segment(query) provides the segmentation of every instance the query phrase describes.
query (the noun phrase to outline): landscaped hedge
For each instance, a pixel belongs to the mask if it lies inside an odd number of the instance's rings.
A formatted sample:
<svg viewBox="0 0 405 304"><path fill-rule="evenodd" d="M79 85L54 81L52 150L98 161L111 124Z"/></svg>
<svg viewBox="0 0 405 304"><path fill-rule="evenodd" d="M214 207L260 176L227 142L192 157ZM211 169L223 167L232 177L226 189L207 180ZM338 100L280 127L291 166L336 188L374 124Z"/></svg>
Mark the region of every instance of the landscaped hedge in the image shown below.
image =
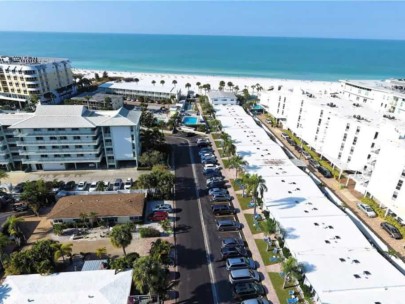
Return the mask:
<svg viewBox="0 0 405 304"><path fill-rule="evenodd" d="M361 199L362 202L368 205L375 211L378 216L382 218L387 222L391 224L397 228L404 237L405 235L405 227L402 227L400 223L393 217L389 215L385 216L386 210L380 207L380 205L372 199L367 197L365 197Z"/></svg>
<svg viewBox="0 0 405 304"><path fill-rule="evenodd" d="M146 228L140 228L139 231L141 238L156 237L160 237L160 231L154 228L148 227L144 227Z"/></svg>

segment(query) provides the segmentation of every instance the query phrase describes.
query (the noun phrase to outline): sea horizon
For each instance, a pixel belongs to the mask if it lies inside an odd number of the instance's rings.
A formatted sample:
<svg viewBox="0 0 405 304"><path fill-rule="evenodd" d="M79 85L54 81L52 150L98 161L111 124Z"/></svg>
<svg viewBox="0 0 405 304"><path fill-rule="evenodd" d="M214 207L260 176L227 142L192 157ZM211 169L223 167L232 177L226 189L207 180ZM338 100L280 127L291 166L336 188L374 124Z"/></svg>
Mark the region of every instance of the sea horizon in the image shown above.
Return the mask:
<svg viewBox="0 0 405 304"><path fill-rule="evenodd" d="M370 79L405 78L405 40L333 38L276 37L256 36L221 36L114 33L89 33L0 31L0 40L8 42L0 44L0 55L7 55L70 58L73 68L79 69L130 72L247 77L331 81L342 79Z"/></svg>

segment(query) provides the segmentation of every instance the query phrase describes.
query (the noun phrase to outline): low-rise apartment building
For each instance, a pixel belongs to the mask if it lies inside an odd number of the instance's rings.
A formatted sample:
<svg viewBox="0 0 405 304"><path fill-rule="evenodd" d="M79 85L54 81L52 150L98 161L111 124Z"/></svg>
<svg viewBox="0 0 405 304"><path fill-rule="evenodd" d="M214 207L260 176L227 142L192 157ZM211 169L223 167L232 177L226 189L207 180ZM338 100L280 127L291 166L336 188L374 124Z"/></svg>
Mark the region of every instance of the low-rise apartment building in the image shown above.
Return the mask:
<svg viewBox="0 0 405 304"><path fill-rule="evenodd" d="M231 92L226 92L222 90L212 90L207 93L208 101L213 105L237 105L238 103L235 93Z"/></svg>
<svg viewBox="0 0 405 304"><path fill-rule="evenodd" d="M92 110L116 110L124 106L123 96L119 95L109 94L98 93L94 94L85 93L78 96L74 97L70 99L70 103L77 105L83 105Z"/></svg>
<svg viewBox="0 0 405 304"><path fill-rule="evenodd" d="M181 93L181 89L175 85L171 84L164 85L156 84L145 84L137 82L116 82L110 81L112 82L107 82L99 86L100 91L105 93L122 95L129 98L137 98L141 97L147 100L151 100L155 101L162 100L172 100L176 101L180 99Z"/></svg>
<svg viewBox="0 0 405 304"><path fill-rule="evenodd" d="M37 96L42 104L54 104L59 103L63 100L72 96L76 89L71 69L71 65L69 59L56 58L26 57L22 56L0 56L0 101L14 101L19 103L20 107L33 96Z"/></svg>
<svg viewBox="0 0 405 304"><path fill-rule="evenodd" d="M98 168L102 166L109 168L118 168L121 163L136 163L141 150L139 136L141 111L131 111L124 108L114 111L92 111L83 106L73 105L60 105L56 106L46 105L38 105L35 113L0 114L0 140L1 146L0 151L0 164L7 168L39 170L59 170L83 168Z"/></svg>

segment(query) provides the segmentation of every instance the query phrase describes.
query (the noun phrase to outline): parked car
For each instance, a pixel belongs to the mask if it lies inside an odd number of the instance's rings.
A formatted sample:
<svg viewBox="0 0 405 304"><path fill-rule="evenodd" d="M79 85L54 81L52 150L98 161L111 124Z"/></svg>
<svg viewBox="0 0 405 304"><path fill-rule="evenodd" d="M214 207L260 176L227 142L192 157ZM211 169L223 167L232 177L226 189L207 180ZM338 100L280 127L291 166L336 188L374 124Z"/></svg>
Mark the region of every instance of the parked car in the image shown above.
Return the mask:
<svg viewBox="0 0 405 304"><path fill-rule="evenodd" d="M256 264L254 260L250 258L242 257L238 257L234 258L231 258L227 259L226 264L226 269L229 271L239 269L256 269Z"/></svg>
<svg viewBox="0 0 405 304"><path fill-rule="evenodd" d="M308 152L304 151L302 153L303 156L306 160L311 159L311 156Z"/></svg>
<svg viewBox="0 0 405 304"><path fill-rule="evenodd" d="M53 183L52 191L53 193L57 193L58 191L62 190L65 185L65 182L61 181L57 181L59 182Z"/></svg>
<svg viewBox="0 0 405 304"><path fill-rule="evenodd" d="M260 298L249 299L242 301L241 304L270 304L270 302L266 299L262 297L258 297Z"/></svg>
<svg viewBox="0 0 405 304"><path fill-rule="evenodd" d="M224 177L223 176L219 177L221 176L215 176L217 177L212 177L207 179L206 182L207 184L213 182L220 181L224 181Z"/></svg>
<svg viewBox="0 0 405 304"><path fill-rule="evenodd" d="M372 218L377 216L375 212L369 205L362 203L358 202L360 203L357 203L357 207L369 217L373 217Z"/></svg>
<svg viewBox="0 0 405 304"><path fill-rule="evenodd" d="M214 178L220 178L222 181L224 178L221 172L212 172L207 174L204 176L208 179L207 180Z"/></svg>
<svg viewBox="0 0 405 304"><path fill-rule="evenodd" d="M164 211L153 211L148 217L149 221L162 221L168 219L168 213Z"/></svg>
<svg viewBox="0 0 405 304"><path fill-rule="evenodd" d="M205 153L207 154L204 154L201 156L201 160L204 161L212 159L216 159L216 156L215 155L210 153Z"/></svg>
<svg viewBox="0 0 405 304"><path fill-rule="evenodd" d="M309 165L313 167L315 169L317 169L319 167L319 163L315 160L313 159L309 159Z"/></svg>
<svg viewBox="0 0 405 304"><path fill-rule="evenodd" d="M207 139L198 139L197 142L197 146L200 147L205 147L211 145L210 141Z"/></svg>
<svg viewBox="0 0 405 304"><path fill-rule="evenodd" d="M222 205L213 205L211 208L214 215L231 215L236 214L236 209L232 206L224 204L220 204Z"/></svg>
<svg viewBox="0 0 405 304"><path fill-rule="evenodd" d="M329 170L321 166L320 166L317 168L320 173L325 177L328 178L332 178L333 176Z"/></svg>
<svg viewBox="0 0 405 304"><path fill-rule="evenodd" d="M96 191L98 182L93 181L90 185L88 192L89 190L89 192L93 192Z"/></svg>
<svg viewBox="0 0 405 304"><path fill-rule="evenodd" d="M227 183L223 180L219 181L212 181L207 183L207 187L208 189L222 187Z"/></svg>
<svg viewBox="0 0 405 304"><path fill-rule="evenodd" d="M23 192L24 190L25 183L21 183L17 184L17 185L13 187L12 192L12 193L17 194L19 194Z"/></svg>
<svg viewBox="0 0 405 304"><path fill-rule="evenodd" d="M210 159L205 159L200 162L203 164L216 164L218 163L216 158L208 158Z"/></svg>
<svg viewBox="0 0 405 304"><path fill-rule="evenodd" d="M392 238L397 239L402 239L402 236L400 232L396 227L391 224L387 222L382 222L380 225Z"/></svg>
<svg viewBox="0 0 405 304"><path fill-rule="evenodd" d="M218 202L231 201L232 199L232 197L228 194L215 194L211 196L210 201L211 202Z"/></svg>
<svg viewBox="0 0 405 304"><path fill-rule="evenodd" d="M28 210L28 207L26 203L15 203L13 206L13 210L17 212L22 212Z"/></svg>
<svg viewBox="0 0 405 304"><path fill-rule="evenodd" d="M218 165L216 164L207 164L206 165L205 164L203 168L204 170L211 169L218 170L222 168Z"/></svg>
<svg viewBox="0 0 405 304"><path fill-rule="evenodd" d="M124 189L128 190L132 187L133 181L133 179L131 178L127 178L127 180L126 180L124 185Z"/></svg>
<svg viewBox="0 0 405 304"><path fill-rule="evenodd" d="M85 190L87 186L87 182L86 181L82 181L80 182L79 182L76 188L77 191L85 191Z"/></svg>
<svg viewBox="0 0 405 304"><path fill-rule="evenodd" d="M250 282L260 282L261 280L260 275L256 270L248 269L237 269L239 270L234 270L230 271L229 276L229 280L231 284L241 283Z"/></svg>
<svg viewBox="0 0 405 304"><path fill-rule="evenodd" d="M224 247L220 249L222 259L224 260L235 257L247 257L248 255L247 251L246 251L245 247L238 246L236 247Z"/></svg>
<svg viewBox="0 0 405 304"><path fill-rule="evenodd" d="M283 132L281 135L282 138L286 140L291 138L289 136L288 134Z"/></svg>
<svg viewBox="0 0 405 304"><path fill-rule="evenodd" d="M211 149L213 148L204 148L202 149L197 153L201 156L208 153L214 154L214 150Z"/></svg>
<svg viewBox="0 0 405 304"><path fill-rule="evenodd" d="M217 220L216 222L216 226L218 231L236 231L242 229L242 225L238 222L233 220L229 220L227 219L225 220Z"/></svg>
<svg viewBox="0 0 405 304"><path fill-rule="evenodd" d="M113 188L114 191L119 190L122 188L123 183L122 179L117 179L114 181Z"/></svg>
<svg viewBox="0 0 405 304"><path fill-rule="evenodd" d="M227 247L244 246L245 243L244 242L241 238L235 237L225 237L227 238L223 238L221 242L221 248Z"/></svg>
<svg viewBox="0 0 405 304"><path fill-rule="evenodd" d="M249 299L254 297L265 296L266 292L262 284L256 283L238 283L234 285L233 290L233 294L234 298L239 299Z"/></svg>
<svg viewBox="0 0 405 304"><path fill-rule="evenodd" d="M103 182L104 184L104 191L110 191L111 189L111 185L109 181L105 181Z"/></svg>
<svg viewBox="0 0 405 304"><path fill-rule="evenodd" d="M214 189L209 189L208 193L209 195L220 194L227 194L229 193L227 189L223 188L212 188Z"/></svg>
<svg viewBox="0 0 405 304"><path fill-rule="evenodd" d="M72 191L74 190L76 185L75 181L70 181L68 182L64 185L63 190L68 191Z"/></svg>
<svg viewBox="0 0 405 304"><path fill-rule="evenodd" d="M153 211L164 211L170 213L174 212L173 211L172 206L169 204L165 204L164 203L156 205L153 209Z"/></svg>
<svg viewBox="0 0 405 304"><path fill-rule="evenodd" d="M221 171L219 169L213 168L209 168L207 169L203 169L203 173L205 176L211 174L221 174Z"/></svg>

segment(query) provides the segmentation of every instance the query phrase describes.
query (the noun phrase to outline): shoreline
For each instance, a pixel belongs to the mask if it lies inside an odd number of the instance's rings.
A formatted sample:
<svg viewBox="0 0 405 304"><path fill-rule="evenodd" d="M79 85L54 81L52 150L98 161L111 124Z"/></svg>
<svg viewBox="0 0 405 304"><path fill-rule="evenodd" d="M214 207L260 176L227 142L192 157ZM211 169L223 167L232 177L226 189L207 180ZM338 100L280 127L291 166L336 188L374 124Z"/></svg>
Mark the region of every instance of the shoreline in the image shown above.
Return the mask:
<svg viewBox="0 0 405 304"><path fill-rule="evenodd" d="M220 81L225 81L225 90L230 89L227 85L228 82L232 82L234 86L238 86L240 91L246 88L250 91L252 90L251 86L259 83L265 92L271 87L281 86L304 88L312 90L335 90L341 87L338 81L301 80L291 79L258 77L209 75L189 74L165 73L134 72L130 71L98 70L96 69L81 69L72 67L72 72L76 74L82 74L87 78L94 78L94 74L97 73L101 76L104 71L108 72L108 75L113 77L134 78L138 78L140 84L151 84L153 80L156 81L156 86L161 86L160 81L164 81L164 86L174 86L173 81L177 81L176 87L184 88L187 83L191 84L190 90L198 91L196 83L200 82L202 86L203 84L211 84L211 89L217 89Z"/></svg>

